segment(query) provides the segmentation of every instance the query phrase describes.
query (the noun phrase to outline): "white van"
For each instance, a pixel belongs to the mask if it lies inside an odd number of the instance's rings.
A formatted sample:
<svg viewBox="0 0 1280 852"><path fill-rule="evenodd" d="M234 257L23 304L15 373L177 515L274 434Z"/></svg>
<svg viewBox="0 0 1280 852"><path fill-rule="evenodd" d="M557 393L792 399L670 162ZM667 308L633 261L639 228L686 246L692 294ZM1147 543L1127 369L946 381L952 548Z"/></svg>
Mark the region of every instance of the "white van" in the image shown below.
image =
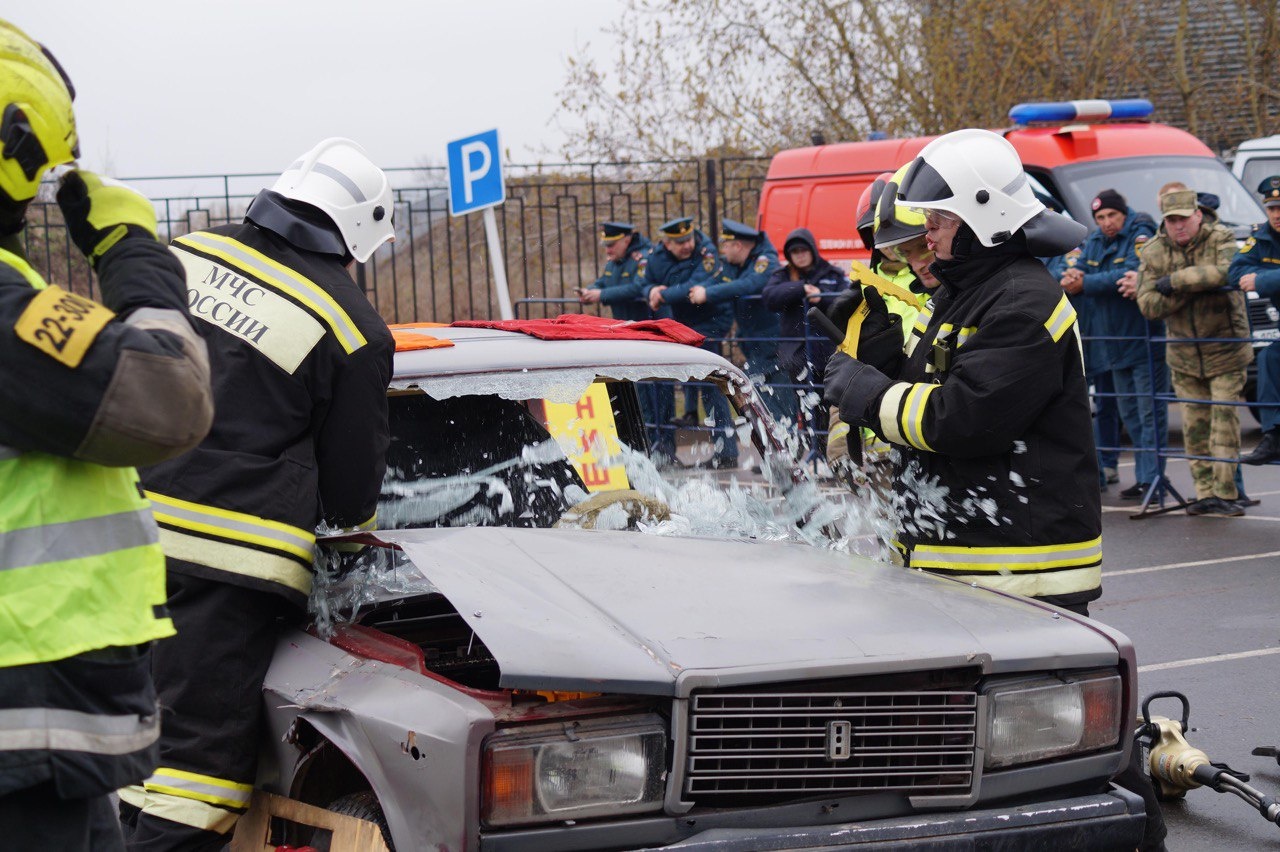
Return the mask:
<svg viewBox="0 0 1280 852"><path fill-rule="evenodd" d="M1245 141L1239 145L1232 165L1233 173L1247 189L1253 192L1264 179L1280 173L1280 134Z"/></svg>

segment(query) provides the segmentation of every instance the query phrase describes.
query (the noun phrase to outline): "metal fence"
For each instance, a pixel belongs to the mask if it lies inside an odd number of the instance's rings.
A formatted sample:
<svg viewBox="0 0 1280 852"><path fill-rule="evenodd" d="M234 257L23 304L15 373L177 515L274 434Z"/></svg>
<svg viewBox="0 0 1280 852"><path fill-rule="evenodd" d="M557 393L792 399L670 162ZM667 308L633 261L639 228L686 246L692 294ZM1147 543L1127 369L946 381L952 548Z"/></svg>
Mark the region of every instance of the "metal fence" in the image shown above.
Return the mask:
<svg viewBox="0 0 1280 852"><path fill-rule="evenodd" d="M768 158L728 157L629 163L505 165L507 201L496 211L512 301L523 302L522 316L554 316L574 289L598 278L604 261L598 237L599 222L613 219L630 221L649 235L665 220L689 214L706 231L713 234L723 216L753 223ZM479 216L453 217L448 212L446 170L442 167L387 169L395 191L396 242L381 247L368 263L358 265L353 275L387 322L434 321L496 317L484 230ZM156 202L162 238L172 238L194 230L240 221L255 194L274 180L274 174L171 176L124 179ZM96 287L90 268L68 240L59 210L46 193L31 207L25 236L28 256L41 275L76 291L94 295Z"/></svg>

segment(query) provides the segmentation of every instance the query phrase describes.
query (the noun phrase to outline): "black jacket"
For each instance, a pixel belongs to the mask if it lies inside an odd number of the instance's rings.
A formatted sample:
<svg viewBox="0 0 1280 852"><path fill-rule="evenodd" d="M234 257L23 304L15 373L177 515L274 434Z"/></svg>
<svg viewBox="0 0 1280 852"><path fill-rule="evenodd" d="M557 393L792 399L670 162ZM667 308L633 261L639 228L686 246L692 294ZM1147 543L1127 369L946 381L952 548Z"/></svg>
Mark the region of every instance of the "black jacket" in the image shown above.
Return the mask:
<svg viewBox="0 0 1280 852"><path fill-rule="evenodd" d="M836 294L848 289L851 283L845 273L820 256L812 233L807 228L798 228L789 233L783 247L795 241L804 242L813 253L814 262L808 271L793 279L791 267L785 266L776 270L762 291L762 299L766 307L780 315L778 363L794 377L806 376L810 381L821 382L827 360L835 350L835 345L819 332L811 330L806 340L804 315L810 305L803 290L806 283L816 286L824 293ZM825 298L819 305L825 308L831 301Z"/></svg>
<svg viewBox="0 0 1280 852"><path fill-rule="evenodd" d="M213 427L201 445L183 457L141 470L143 483L153 503L170 569L279 593L301 603L310 589L311 534L321 520L334 527L371 526L383 478L388 434L386 390L391 376L394 342L388 329L336 256L300 250L273 232L248 222L176 238L173 249L186 268L189 306L209 349L216 413Z"/></svg>
<svg viewBox="0 0 1280 852"><path fill-rule="evenodd" d="M920 315L907 344L907 355L889 376L897 380L879 399L872 425L881 436L902 448L897 485L904 507L900 542L910 565L1013 592L1069 604L1085 603L1100 596L1101 508L1089 403L1074 309L1042 263L1016 244L976 252L962 262L936 262L933 268L942 285Z"/></svg>

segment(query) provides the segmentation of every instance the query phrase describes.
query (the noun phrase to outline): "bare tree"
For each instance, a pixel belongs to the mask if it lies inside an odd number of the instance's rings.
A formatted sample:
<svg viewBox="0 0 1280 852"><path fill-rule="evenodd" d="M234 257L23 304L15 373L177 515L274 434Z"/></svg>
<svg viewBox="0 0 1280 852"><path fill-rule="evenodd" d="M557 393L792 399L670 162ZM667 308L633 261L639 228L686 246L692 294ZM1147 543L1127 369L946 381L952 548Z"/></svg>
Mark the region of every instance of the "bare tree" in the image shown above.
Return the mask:
<svg viewBox="0 0 1280 852"><path fill-rule="evenodd" d="M1011 105L1026 100L1164 95L1169 117L1192 131L1217 138L1227 125L1222 102L1202 103L1206 87L1222 89L1223 67L1214 50L1227 43L1244 55L1232 83L1242 92L1236 110L1249 115L1248 127L1259 132L1276 120L1275 84L1280 32L1276 0L1238 0L1224 5L1190 0L735 0L630 0L619 24L605 33L616 45L609 61L572 60L557 115L568 129L567 158L645 159L729 152L759 153L806 144L815 130L830 140L861 140L874 130L893 135L941 132L963 126L999 126ZM1212 31L1214 51L1202 44Z"/></svg>

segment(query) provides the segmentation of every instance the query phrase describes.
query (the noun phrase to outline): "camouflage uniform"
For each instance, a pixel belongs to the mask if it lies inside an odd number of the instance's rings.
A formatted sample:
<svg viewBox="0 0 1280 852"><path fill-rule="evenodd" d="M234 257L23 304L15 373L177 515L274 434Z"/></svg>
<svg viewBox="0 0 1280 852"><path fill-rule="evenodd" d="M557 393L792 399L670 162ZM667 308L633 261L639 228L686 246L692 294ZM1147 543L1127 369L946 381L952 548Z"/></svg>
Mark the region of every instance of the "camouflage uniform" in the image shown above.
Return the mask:
<svg viewBox="0 0 1280 852"><path fill-rule="evenodd" d="M1248 364L1253 357L1244 294L1238 290L1225 290L1228 269L1237 249L1233 235L1211 212L1207 212L1196 236L1184 247L1175 244L1162 224L1155 237L1142 246L1137 300L1140 311L1150 320L1165 319L1169 341L1167 357L1175 393L1180 399L1210 399L1213 403L1240 402ZM1237 407L1229 405L1182 402L1184 441L1187 455L1234 459L1239 456L1240 434ZM1190 465L1198 500L1214 496L1231 502L1239 497L1235 483L1236 462L1191 461ZM1163 295L1156 287L1166 276L1173 292ZM1195 342L1203 339L1240 338L1240 342Z"/></svg>

